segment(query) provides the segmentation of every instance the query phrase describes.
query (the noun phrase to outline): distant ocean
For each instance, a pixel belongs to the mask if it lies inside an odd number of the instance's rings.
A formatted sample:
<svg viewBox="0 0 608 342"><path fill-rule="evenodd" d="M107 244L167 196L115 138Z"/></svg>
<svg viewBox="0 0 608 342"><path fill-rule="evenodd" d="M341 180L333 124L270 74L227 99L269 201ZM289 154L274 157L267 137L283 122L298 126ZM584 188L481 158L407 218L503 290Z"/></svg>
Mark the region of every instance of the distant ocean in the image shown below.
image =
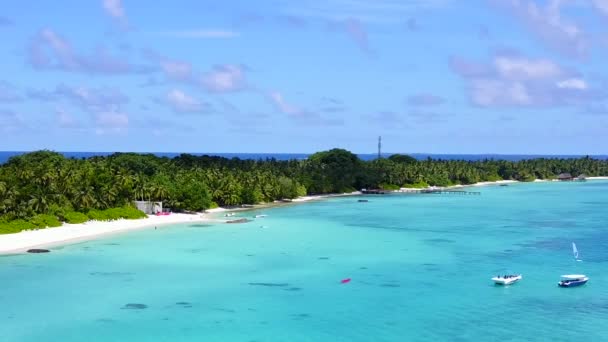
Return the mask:
<svg viewBox="0 0 608 342"><path fill-rule="evenodd" d="M539 158L577 158L584 157L584 155L534 155L488 154L436 154L414 153L405 153L419 160L423 160L429 158L447 160L461 160L474 161L488 159L516 161ZM193 155L200 156L204 155L217 156L228 158L252 159L255 160L272 158L279 160L306 159L311 154L297 153L217 153L207 152L205 153L187 153ZM116 152L59 152L68 158L83 159L98 156L107 156ZM10 157L20 155L29 152L23 151L0 151L0 164L7 162ZM180 155L182 153L174 152L137 152L141 153L153 154L160 157L167 157L172 158ZM363 160L372 160L377 158L377 154L357 154ZM608 160L608 155L592 155L592 158ZM396 153L382 153L384 158Z"/></svg>

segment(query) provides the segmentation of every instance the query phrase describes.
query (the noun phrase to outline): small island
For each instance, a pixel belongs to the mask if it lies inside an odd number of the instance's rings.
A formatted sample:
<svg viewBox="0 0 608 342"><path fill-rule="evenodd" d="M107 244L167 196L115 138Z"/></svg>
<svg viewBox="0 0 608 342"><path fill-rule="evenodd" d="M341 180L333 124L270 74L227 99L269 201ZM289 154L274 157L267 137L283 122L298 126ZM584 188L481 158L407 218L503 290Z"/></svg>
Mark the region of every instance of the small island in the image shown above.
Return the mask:
<svg viewBox="0 0 608 342"><path fill-rule="evenodd" d="M532 159L515 162L502 160L465 161L461 160L417 160L410 156L398 154L369 161L362 161L354 154L340 148L313 154L305 160L246 160L213 156L196 156L184 154L171 159L150 154L121 153L84 159L69 159L57 152L39 151L12 157L8 162L0 166L0 234L14 233L24 230L60 226L64 223L78 224L91 220L100 221L143 218L147 215L134 206L135 200L149 203L161 202L165 211L178 212L200 212L217 207L231 207L279 201L285 202L302 196L352 192L363 189L378 189L382 192L408 188L442 187L508 180L521 181L533 181L537 179L563 179L566 174L569 178L608 175L608 161L586 157L578 159Z"/></svg>

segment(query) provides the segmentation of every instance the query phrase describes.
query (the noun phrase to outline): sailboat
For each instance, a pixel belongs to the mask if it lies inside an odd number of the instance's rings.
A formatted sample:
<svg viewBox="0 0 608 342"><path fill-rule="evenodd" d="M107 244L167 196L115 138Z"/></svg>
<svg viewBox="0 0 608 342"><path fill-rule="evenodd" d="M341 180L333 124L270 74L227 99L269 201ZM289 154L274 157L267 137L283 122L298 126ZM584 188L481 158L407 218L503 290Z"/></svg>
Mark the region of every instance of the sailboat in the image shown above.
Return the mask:
<svg viewBox="0 0 608 342"><path fill-rule="evenodd" d="M575 259L575 260L580 262L583 261L579 259L579 253L575 243L573 241L572 243L573 254Z"/></svg>
<svg viewBox="0 0 608 342"><path fill-rule="evenodd" d="M558 282L558 286L563 287L573 287L580 286L586 284L589 279L586 275L580 274L572 274L570 275L562 275L561 277L562 279ZM572 241L572 248L574 257L576 261L580 261L579 256L578 250L575 243Z"/></svg>

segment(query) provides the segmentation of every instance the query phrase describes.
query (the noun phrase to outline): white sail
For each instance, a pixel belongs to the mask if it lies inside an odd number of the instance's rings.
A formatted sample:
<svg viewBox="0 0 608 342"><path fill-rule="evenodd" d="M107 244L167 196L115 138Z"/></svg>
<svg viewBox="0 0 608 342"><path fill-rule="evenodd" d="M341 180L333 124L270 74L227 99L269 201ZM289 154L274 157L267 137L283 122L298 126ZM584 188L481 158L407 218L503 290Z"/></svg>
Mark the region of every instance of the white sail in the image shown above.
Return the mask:
<svg viewBox="0 0 608 342"><path fill-rule="evenodd" d="M575 243L573 241L572 244L573 254L576 260L577 259L578 261L579 255L579 254Z"/></svg>

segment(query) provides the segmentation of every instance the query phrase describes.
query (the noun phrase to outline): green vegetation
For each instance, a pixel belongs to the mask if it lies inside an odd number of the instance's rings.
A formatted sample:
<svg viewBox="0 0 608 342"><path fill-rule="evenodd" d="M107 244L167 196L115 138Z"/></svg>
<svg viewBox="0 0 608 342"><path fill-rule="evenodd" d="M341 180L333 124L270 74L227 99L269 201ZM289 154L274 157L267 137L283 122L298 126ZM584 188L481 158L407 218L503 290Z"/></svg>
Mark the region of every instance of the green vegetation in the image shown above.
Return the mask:
<svg viewBox="0 0 608 342"><path fill-rule="evenodd" d="M125 206L125 207L116 208L112 208L103 210L92 209L87 212L86 217L91 220L102 221L107 221L121 219L137 219L147 217L144 213L132 207Z"/></svg>
<svg viewBox="0 0 608 342"><path fill-rule="evenodd" d="M255 161L183 154L173 159L146 154L120 153L105 157L96 157L84 160L67 159L60 154L48 151L40 151L14 157L0 167L0 233L9 233L27 229L53 227L65 222L80 223L88 219L107 220L140 218L146 216L131 206L134 200L163 201L163 206L176 211L199 211L218 206L232 206L295 198L302 195L344 192L365 188L395 189L402 186L411 187L443 186L509 179L525 181L554 178L558 173L567 172L575 175L602 176L608 175L608 161L589 158L571 159L537 159L515 162L496 160L470 161L425 160L419 161L403 154L366 162L342 148L312 154L307 160L278 161L273 159Z"/></svg>
<svg viewBox="0 0 608 342"><path fill-rule="evenodd" d="M32 217L29 221L31 223L36 227L38 228L57 227L61 226L62 224L56 216L48 214L37 214Z"/></svg>
<svg viewBox="0 0 608 342"><path fill-rule="evenodd" d="M392 184L388 184L382 183L381 185L380 183L378 187L380 188L380 189L392 191L397 190L399 190L401 187L397 185Z"/></svg>
<svg viewBox="0 0 608 342"><path fill-rule="evenodd" d="M413 188L420 189L429 187L429 184L424 181L421 181L416 183L410 184L404 184L403 187L406 188Z"/></svg>
<svg viewBox="0 0 608 342"><path fill-rule="evenodd" d="M4 220L0 220L0 234L16 233L24 230L37 228L34 224L28 221L21 219L15 219L17 220L8 221Z"/></svg>
<svg viewBox="0 0 608 342"><path fill-rule="evenodd" d="M64 214L63 219L68 223L72 224L76 224L83 223L89 220L89 218L86 214L78 212L66 212L68 213Z"/></svg>

